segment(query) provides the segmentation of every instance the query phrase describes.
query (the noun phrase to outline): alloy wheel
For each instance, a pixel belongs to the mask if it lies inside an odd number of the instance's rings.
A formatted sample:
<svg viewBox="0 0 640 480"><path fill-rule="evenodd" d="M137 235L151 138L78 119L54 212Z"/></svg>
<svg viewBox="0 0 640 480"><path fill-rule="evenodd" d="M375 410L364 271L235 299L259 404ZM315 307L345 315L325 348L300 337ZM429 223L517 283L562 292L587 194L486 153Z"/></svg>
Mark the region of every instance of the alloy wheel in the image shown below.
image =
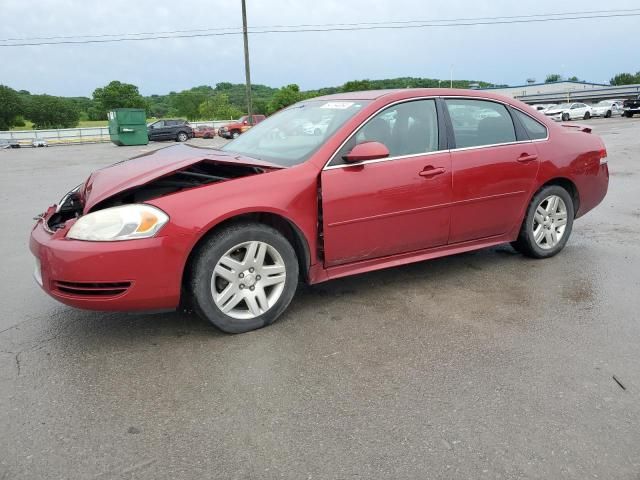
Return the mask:
<svg viewBox="0 0 640 480"><path fill-rule="evenodd" d="M555 194L547 197L537 206L532 226L533 232L533 237L537 245L544 250L548 250L553 248L560 242L564 235L567 223L567 208L563 199Z"/></svg>
<svg viewBox="0 0 640 480"><path fill-rule="evenodd" d="M274 306L282 294L285 285L286 275L286 269L284 261L280 253L272 246L267 243L259 241L251 241L239 244L231 248L220 258L215 267L211 279L211 291L215 305L226 315L236 319L250 319L260 316Z"/></svg>

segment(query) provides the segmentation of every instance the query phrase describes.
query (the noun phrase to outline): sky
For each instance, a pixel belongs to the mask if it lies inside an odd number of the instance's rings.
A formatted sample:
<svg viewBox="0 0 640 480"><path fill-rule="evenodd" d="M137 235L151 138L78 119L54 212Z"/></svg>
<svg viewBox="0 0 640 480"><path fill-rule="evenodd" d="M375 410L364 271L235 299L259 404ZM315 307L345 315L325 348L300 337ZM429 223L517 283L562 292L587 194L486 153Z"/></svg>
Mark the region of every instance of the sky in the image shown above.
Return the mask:
<svg viewBox="0 0 640 480"><path fill-rule="evenodd" d="M454 78L518 85L533 77L541 82L549 72L605 84L615 73L640 71L637 29L640 16L525 24L442 27L418 29L249 35L252 81L274 87L297 83L303 90L340 85L351 79L377 79L407 76L449 79L452 70ZM161 94L224 81L244 83L243 43L240 35L210 37L80 45L0 47L0 83L35 93L70 96L91 96L94 89L115 80L136 84L144 95ZM190 0L183 2L159 0L0 0L0 39L11 38L132 33L242 26L240 0ZM533 2L502 0L247 0L248 26L316 24L446 19L539 14L639 8L638 0L537 0Z"/></svg>

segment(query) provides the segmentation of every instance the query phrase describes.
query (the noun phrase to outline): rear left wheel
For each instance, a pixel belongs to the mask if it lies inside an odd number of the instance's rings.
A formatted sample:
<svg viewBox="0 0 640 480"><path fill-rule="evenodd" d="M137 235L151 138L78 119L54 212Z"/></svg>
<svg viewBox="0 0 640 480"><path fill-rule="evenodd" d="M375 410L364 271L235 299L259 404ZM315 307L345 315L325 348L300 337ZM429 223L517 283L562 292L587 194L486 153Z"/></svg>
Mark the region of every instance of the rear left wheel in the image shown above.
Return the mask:
<svg viewBox="0 0 640 480"><path fill-rule="evenodd" d="M590 112L585 112L583 119L588 120L592 117L591 116Z"/></svg>
<svg viewBox="0 0 640 480"><path fill-rule="evenodd" d="M180 142L184 142L188 140L188 136L187 133L183 132L179 132L177 136L177 141Z"/></svg>
<svg viewBox="0 0 640 480"><path fill-rule="evenodd" d="M572 198L566 190L558 185L550 185L540 190L534 197L529 206L517 240L511 244L518 251L533 258L548 258L554 256L563 249L571 233L574 216L574 206Z"/></svg>
<svg viewBox="0 0 640 480"><path fill-rule="evenodd" d="M213 235L201 248L195 260L191 283L191 288L198 313L220 329L228 333L241 333L260 328L274 322L286 309L294 295L298 281L298 264L295 252L291 245L277 230L262 224L249 223L231 226Z"/></svg>

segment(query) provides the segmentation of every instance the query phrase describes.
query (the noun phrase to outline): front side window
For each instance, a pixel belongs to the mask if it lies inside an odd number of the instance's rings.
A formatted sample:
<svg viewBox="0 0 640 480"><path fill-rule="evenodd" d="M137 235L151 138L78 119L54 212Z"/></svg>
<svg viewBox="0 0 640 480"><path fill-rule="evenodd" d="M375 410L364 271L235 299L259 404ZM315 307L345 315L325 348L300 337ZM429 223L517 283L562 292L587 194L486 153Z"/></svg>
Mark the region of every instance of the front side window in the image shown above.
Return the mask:
<svg viewBox="0 0 640 480"><path fill-rule="evenodd" d="M153 128L160 128L164 127L165 123L165 122L161 120L162 121L158 121L152 124Z"/></svg>
<svg viewBox="0 0 640 480"><path fill-rule="evenodd" d="M389 151L389 157L396 157L426 153L438 150L438 126L437 113L434 99L418 100L393 105L383 110L367 121L357 132L341 149L331 162L332 165L345 163L343 157L349 153L356 144L370 141L374 141L384 144Z"/></svg>
<svg viewBox="0 0 640 480"><path fill-rule="evenodd" d="M547 137L547 128L542 124L536 120L525 114L519 111L514 109L515 114L518 118L522 124L531 140L543 139Z"/></svg>
<svg viewBox="0 0 640 480"><path fill-rule="evenodd" d="M516 142L516 134L513 121L506 107L499 103L485 100L463 99L447 99L446 104L453 126L456 148L463 148Z"/></svg>
<svg viewBox="0 0 640 480"><path fill-rule="evenodd" d="M283 167L290 167L304 162L340 127L363 108L370 101L356 100L309 100L291 106L258 123L235 140L222 147L223 151L235 153L270 162ZM244 116L239 121L248 117Z"/></svg>

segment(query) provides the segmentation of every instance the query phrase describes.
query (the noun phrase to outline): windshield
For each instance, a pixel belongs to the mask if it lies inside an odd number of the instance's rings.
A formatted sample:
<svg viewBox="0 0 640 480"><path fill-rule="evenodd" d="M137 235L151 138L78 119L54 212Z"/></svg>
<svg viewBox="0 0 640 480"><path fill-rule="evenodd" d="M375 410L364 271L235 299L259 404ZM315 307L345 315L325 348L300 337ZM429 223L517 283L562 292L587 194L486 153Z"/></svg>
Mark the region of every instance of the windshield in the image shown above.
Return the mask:
<svg viewBox="0 0 640 480"><path fill-rule="evenodd" d="M283 167L290 167L304 162L342 125L366 105L369 101L332 101L312 100L296 104L266 119L240 136L235 140L222 147L223 151L235 153L270 162Z"/></svg>
<svg viewBox="0 0 640 480"><path fill-rule="evenodd" d="M559 105L556 107L553 108L555 109L569 109L571 106L571 104L566 103L564 104Z"/></svg>
<svg viewBox="0 0 640 480"><path fill-rule="evenodd" d="M596 105L599 106L608 106L614 103L613 101L601 101Z"/></svg>

